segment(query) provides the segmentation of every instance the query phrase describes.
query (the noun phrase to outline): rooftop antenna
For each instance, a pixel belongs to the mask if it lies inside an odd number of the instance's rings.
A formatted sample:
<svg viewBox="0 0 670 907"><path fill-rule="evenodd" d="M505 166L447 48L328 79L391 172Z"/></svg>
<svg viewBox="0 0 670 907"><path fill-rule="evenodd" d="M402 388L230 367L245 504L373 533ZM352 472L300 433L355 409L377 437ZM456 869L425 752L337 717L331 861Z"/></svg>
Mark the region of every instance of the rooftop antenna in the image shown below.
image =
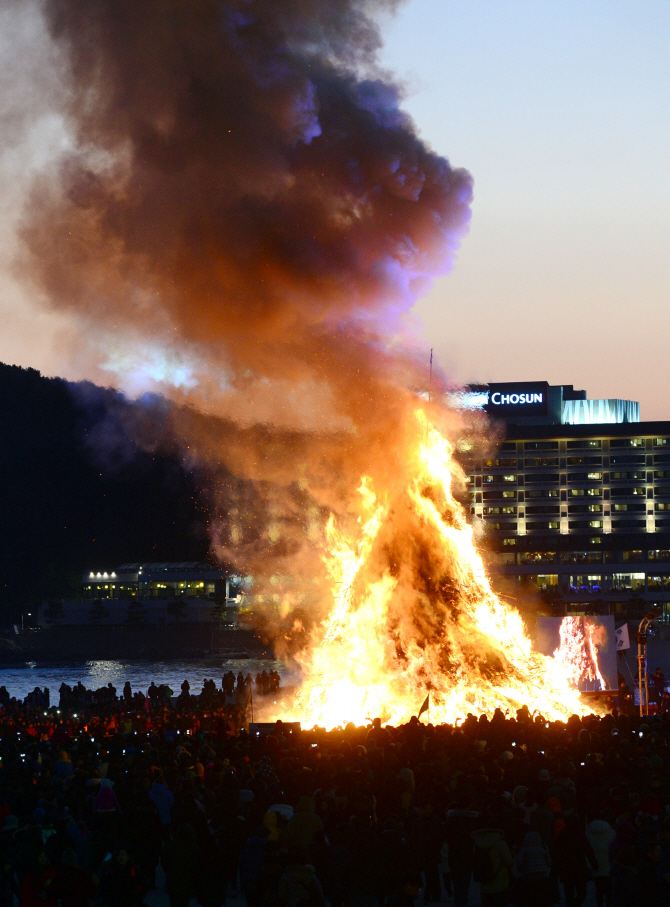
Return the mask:
<svg viewBox="0 0 670 907"><path fill-rule="evenodd" d="M431 348L430 353L430 362L429 379L428 400L429 404L431 401L432 379L433 355L433 348Z"/></svg>

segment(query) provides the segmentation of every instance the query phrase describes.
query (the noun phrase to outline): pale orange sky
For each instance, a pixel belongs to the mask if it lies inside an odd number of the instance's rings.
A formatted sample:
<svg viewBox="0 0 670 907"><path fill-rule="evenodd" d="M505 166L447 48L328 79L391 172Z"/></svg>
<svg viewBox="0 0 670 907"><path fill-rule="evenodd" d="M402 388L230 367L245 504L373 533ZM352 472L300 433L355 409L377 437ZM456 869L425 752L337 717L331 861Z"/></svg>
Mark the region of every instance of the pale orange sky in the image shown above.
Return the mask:
<svg viewBox="0 0 670 907"><path fill-rule="evenodd" d="M622 397L641 401L641 419L670 419L670 358L670 187L668 110L670 98L670 6L665 2L605 2L566 0L559 4L514 0L503 4L490 0L411 0L388 30L385 62L407 81L409 96L406 102L424 137L455 165L467 167L476 180L472 227L453 271L416 307L441 363L460 380L546 380L586 389L590 397Z"/></svg>
<svg viewBox="0 0 670 907"><path fill-rule="evenodd" d="M670 296L670 188L668 106L670 90L670 57L667 53L670 7L666 2L605 2L566 0L559 5L516 0L503 4L490 0L410 0L388 27L384 62L408 83L407 107L427 141L455 165L469 168L475 179L474 221L453 269L416 308L440 363L458 380L546 380L585 388L591 397L615 396L640 400L642 419L670 419L666 390L670 382L668 301ZM82 353L81 337L65 316L47 313L12 277L13 231L27 179L67 138L58 117L58 94L44 64L52 65L49 48L27 2L24 16L0 10L0 122L6 149L0 164L4 209L0 230L0 360L37 368L46 373L109 382L111 378ZM26 105L34 111L30 123L20 117ZM18 84L26 86L27 99L16 96Z"/></svg>

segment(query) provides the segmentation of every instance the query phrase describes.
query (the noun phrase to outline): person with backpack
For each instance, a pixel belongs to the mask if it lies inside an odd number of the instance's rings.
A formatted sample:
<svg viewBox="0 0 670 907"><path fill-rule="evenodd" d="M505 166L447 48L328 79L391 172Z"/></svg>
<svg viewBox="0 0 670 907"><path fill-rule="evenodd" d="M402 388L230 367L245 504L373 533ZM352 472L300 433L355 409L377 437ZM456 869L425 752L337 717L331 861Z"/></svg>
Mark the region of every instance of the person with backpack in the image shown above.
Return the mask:
<svg viewBox="0 0 670 907"><path fill-rule="evenodd" d="M326 903L322 888L313 866L308 863L304 850L294 847L288 851L286 867L280 879L278 894L280 907L326 907Z"/></svg>
<svg viewBox="0 0 670 907"><path fill-rule="evenodd" d="M511 868L513 864L513 858L501 829L483 828L473 833L474 846L473 867L473 879L480 884L482 907L505 907L511 882Z"/></svg>
<svg viewBox="0 0 670 907"><path fill-rule="evenodd" d="M470 807L470 803L466 797L462 797L450 805L446 815L445 832L445 843L448 849L451 880L453 887L455 907L466 907L472 875L474 846L473 833L479 821L479 813Z"/></svg>
<svg viewBox="0 0 670 907"><path fill-rule="evenodd" d="M581 907L586 897L589 875L587 862L594 871L598 871L598 862L591 845L583 830L583 824L577 815L573 814L566 819L565 827L557 836L554 847L555 861L559 877L564 889L566 907Z"/></svg>
<svg viewBox="0 0 670 907"><path fill-rule="evenodd" d="M539 832L531 831L526 833L523 843L516 857L515 866L517 878L515 886L515 903L520 907L550 907L557 899L557 888L550 877L551 861L549 851L544 847Z"/></svg>

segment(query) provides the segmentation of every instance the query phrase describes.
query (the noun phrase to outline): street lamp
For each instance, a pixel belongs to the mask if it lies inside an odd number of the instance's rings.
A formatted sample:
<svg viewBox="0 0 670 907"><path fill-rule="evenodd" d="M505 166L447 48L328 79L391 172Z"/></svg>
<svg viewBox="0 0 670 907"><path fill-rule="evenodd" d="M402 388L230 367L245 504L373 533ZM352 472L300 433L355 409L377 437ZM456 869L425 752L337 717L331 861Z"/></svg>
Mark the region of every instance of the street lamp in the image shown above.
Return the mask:
<svg viewBox="0 0 670 907"><path fill-rule="evenodd" d="M24 615L22 612L21 619L21 627L23 633L24 627ZM31 612L27 612L27 616L30 617L32 616Z"/></svg>

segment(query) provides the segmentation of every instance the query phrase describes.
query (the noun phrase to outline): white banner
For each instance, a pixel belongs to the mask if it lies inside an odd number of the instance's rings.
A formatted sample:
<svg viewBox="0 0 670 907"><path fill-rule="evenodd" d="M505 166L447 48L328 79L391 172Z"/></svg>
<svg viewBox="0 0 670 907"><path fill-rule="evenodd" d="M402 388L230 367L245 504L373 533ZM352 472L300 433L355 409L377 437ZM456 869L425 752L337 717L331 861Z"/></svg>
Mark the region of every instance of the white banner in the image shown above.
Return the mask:
<svg viewBox="0 0 670 907"><path fill-rule="evenodd" d="M630 642L628 624L624 624L615 631L616 645L617 651L625 650L630 648Z"/></svg>

